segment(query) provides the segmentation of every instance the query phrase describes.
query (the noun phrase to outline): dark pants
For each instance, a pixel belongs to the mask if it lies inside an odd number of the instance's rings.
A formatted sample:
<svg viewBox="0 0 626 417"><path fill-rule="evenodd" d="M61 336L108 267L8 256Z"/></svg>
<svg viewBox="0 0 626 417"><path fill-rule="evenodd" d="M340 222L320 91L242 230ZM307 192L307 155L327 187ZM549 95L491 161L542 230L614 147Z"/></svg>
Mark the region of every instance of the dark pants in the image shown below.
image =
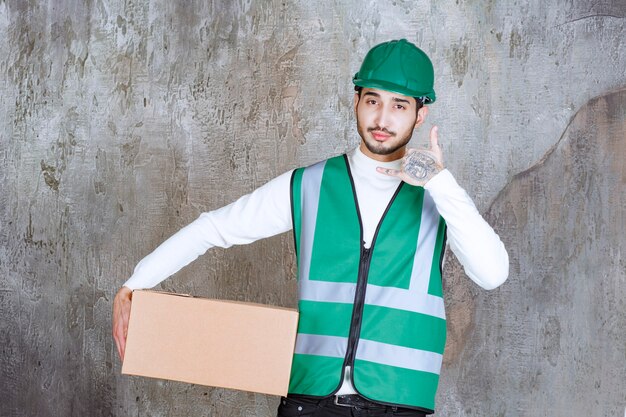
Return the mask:
<svg viewBox="0 0 626 417"><path fill-rule="evenodd" d="M277 417L384 417L388 416L415 417L424 417L427 415L422 412L405 408L371 404L362 406L343 406L334 404L334 397L317 400L299 397L295 398L290 397L288 398L282 397L279 405Z"/></svg>

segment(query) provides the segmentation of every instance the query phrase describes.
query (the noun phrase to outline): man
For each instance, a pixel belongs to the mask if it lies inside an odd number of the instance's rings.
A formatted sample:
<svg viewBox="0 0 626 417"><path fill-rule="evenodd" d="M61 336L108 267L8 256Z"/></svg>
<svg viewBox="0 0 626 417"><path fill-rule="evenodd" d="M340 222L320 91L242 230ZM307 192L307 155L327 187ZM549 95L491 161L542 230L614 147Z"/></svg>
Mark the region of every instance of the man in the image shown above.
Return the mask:
<svg viewBox="0 0 626 417"><path fill-rule="evenodd" d="M482 218L469 197L444 167L436 126L431 129L429 150L406 149L414 130L424 123L429 105L435 101L433 65L425 53L404 39L380 44L370 50L355 78L354 108L361 144L353 152L285 173L228 206L200 216L143 259L113 301L113 334L123 359L132 289L152 287L212 247L246 243L293 229L298 263L300 317L288 397L281 399L278 416L314 416L388 415L421 416L432 413L444 348L446 327L441 280L441 269L446 239L470 278L483 288L493 289L508 277L508 255L499 238Z"/></svg>

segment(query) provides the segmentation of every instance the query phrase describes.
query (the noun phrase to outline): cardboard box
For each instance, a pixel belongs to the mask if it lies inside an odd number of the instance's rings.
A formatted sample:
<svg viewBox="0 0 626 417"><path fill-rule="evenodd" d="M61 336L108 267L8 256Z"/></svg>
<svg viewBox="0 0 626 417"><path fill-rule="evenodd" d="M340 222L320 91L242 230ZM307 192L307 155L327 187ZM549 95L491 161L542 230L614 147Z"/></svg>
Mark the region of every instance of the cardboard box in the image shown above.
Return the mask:
<svg viewBox="0 0 626 417"><path fill-rule="evenodd" d="M183 295L142 290L134 292L122 373L277 395L286 395L288 387L298 319L298 312L292 309L273 307L250 303L206 299Z"/></svg>

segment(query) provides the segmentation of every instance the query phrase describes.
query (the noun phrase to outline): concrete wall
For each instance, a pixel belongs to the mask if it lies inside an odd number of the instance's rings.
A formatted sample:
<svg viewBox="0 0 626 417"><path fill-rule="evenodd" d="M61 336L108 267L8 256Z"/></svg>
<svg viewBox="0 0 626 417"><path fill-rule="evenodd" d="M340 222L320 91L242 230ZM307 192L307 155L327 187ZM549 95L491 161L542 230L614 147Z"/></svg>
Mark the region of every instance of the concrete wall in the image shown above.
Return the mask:
<svg viewBox="0 0 626 417"><path fill-rule="evenodd" d="M352 76L368 48L387 39L405 37L423 47L432 57L437 73L437 103L431 107L428 124L438 123L448 166L500 233L511 254L511 275L504 287L485 293L468 280L452 256L446 268L449 337L438 402L440 416L620 416L626 406L626 271L624 231L626 178L626 69L625 1L393 1L312 2L77 0L0 0L0 346L0 416L269 416L275 412L277 397L122 376L110 331L111 297L139 260L161 241L206 210L218 208L282 172L348 150L358 143L352 112ZM243 247L212 251L159 287L192 294L295 306L294 259L290 233ZM425 144L427 125L414 140L416 147Z"/></svg>

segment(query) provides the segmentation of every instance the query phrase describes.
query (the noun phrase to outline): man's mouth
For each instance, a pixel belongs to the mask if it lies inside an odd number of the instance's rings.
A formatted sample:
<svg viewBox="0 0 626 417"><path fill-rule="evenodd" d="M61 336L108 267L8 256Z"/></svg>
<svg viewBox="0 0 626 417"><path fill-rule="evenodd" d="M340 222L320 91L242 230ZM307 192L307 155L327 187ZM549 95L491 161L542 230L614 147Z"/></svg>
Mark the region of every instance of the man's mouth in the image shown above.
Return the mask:
<svg viewBox="0 0 626 417"><path fill-rule="evenodd" d="M387 129L380 129L372 128L368 129L376 141L384 141L393 136L395 135L391 132L385 130Z"/></svg>

